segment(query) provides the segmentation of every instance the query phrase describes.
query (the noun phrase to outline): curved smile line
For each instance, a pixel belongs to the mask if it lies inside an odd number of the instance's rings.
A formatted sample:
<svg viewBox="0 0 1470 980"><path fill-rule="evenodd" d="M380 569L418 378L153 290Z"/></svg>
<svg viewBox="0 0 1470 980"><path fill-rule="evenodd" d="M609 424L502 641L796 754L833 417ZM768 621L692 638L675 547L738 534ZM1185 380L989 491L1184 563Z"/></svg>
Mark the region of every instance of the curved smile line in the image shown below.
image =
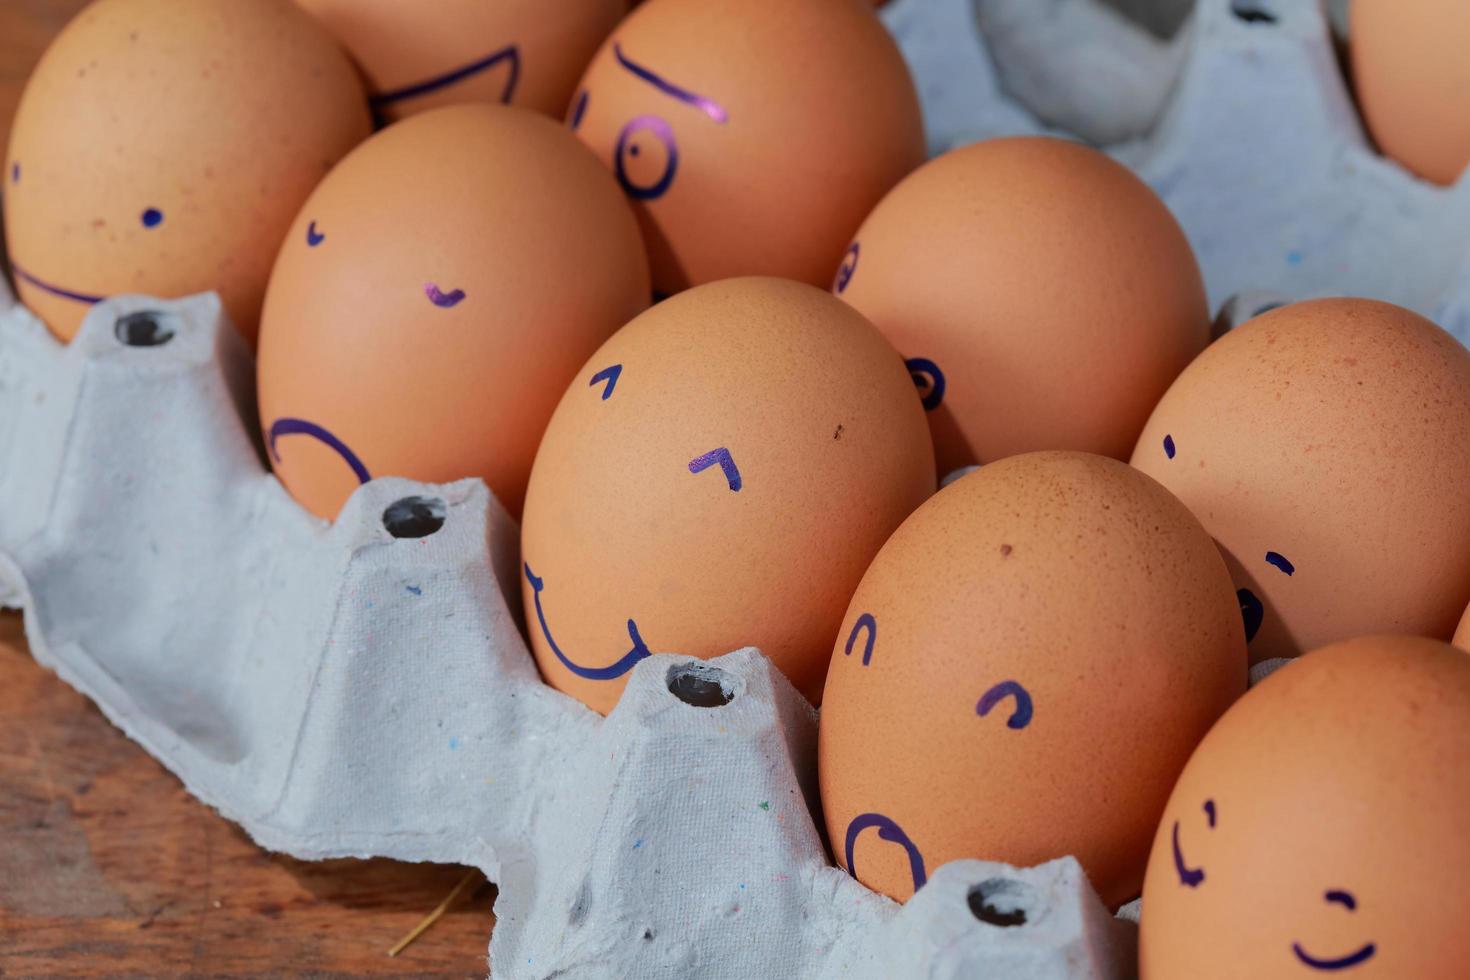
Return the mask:
<svg viewBox="0 0 1470 980"><path fill-rule="evenodd" d="M517 45L509 45L483 58L445 73L396 89L371 95L370 105L377 107L429 94L491 69L507 58L510 63L510 74L501 98L502 103L508 103L512 100L520 75L520 57Z"/></svg>
<svg viewBox="0 0 1470 980"><path fill-rule="evenodd" d="M1371 958L1376 951L1376 944L1369 943L1350 955L1341 958L1326 960L1313 957L1304 950L1299 943L1293 943L1292 950L1301 962L1310 967L1320 970L1337 970L1346 969L1357 965Z"/></svg>
<svg viewBox="0 0 1470 980"><path fill-rule="evenodd" d="M68 290L45 281L35 276L24 269L12 259L11 266L17 278L38 289L58 297L76 302L88 304L95 304L103 301L106 297L81 293Z"/></svg>
<svg viewBox="0 0 1470 980"><path fill-rule="evenodd" d="M1181 884L1191 888L1196 888L1205 880L1205 873L1203 868L1191 869L1186 866L1179 842L1180 823L1176 820L1173 826L1172 836L1173 854L1174 861Z"/></svg>
<svg viewBox="0 0 1470 980"><path fill-rule="evenodd" d="M524 563L524 572L533 590L533 601L542 633L553 653L562 664L576 675L591 680L611 680L626 674L641 660L651 655L650 651L639 634L636 624L631 618L626 622L632 645L630 651L613 664L599 668L584 667L571 661L558 646L551 633L542 608L541 595L544 588L544 580L534 575L529 563Z"/></svg>

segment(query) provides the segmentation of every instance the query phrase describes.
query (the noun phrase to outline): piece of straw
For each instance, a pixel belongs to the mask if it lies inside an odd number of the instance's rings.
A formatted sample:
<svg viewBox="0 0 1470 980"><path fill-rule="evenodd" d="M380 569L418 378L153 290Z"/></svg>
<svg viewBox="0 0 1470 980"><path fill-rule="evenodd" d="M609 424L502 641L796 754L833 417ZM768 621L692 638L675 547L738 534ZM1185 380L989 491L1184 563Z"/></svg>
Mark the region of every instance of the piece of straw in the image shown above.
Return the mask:
<svg viewBox="0 0 1470 980"><path fill-rule="evenodd" d="M435 924L452 906L469 885L478 878L483 879L478 868L472 868L455 886L443 901L394 946L386 953L390 957L395 957Z"/></svg>

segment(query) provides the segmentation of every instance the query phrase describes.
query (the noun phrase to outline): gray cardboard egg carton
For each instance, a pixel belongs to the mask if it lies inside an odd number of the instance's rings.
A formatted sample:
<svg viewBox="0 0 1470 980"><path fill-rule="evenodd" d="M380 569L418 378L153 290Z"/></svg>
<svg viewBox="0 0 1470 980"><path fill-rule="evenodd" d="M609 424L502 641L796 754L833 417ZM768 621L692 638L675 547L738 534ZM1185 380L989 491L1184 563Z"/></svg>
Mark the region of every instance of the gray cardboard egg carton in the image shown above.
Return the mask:
<svg viewBox="0 0 1470 980"><path fill-rule="evenodd" d="M188 789L269 848L304 858L374 856L475 865L500 886L489 956L495 978L703 977L1127 977L1133 968L1134 926L1111 917L1070 857L1028 870L969 860L938 868L916 898L901 908L832 866L816 824L816 713L757 650L744 648L707 664L667 653L640 662L619 705L606 720L541 682L519 630L518 530L480 480L433 486L389 477L360 487L333 525L308 516L266 470L253 429L252 364L212 294L170 302L120 296L93 307L76 341L65 347L0 289L0 606L22 607L32 651L180 778ZM1025 925L1001 923L1020 908Z"/></svg>
<svg viewBox="0 0 1470 980"><path fill-rule="evenodd" d="M1470 170L1450 189L1422 182L1372 148L1335 56L1330 15L1342 27L1344 5L1336 0L1325 13L1317 0L1198 0L1191 9L1187 0L892 0L883 14L913 68L926 115L931 151L937 152L981 138L1032 133L1076 134L1104 147L1152 186L1180 220L1199 258L1213 308L1247 289L1299 299L1330 295L1365 296L1405 305L1438 322L1462 341L1470 341Z"/></svg>

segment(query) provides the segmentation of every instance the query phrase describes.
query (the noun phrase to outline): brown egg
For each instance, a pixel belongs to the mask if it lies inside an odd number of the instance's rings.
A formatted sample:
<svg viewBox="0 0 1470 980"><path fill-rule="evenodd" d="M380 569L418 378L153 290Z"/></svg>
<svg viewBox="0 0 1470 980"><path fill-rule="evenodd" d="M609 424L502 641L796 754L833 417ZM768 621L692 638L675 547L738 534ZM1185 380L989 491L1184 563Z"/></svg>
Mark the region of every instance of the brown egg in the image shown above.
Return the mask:
<svg viewBox="0 0 1470 980"><path fill-rule="evenodd" d="M1143 896L1140 947L1143 980L1290 979L1325 975L1381 980L1463 978L1470 960L1470 933L1464 926L1470 904L1470 837L1464 829L1470 806L1470 657L1440 641L1400 636L1354 639L1317 650L1273 674L1231 708L1196 749L1171 796L1153 845Z"/></svg>
<svg viewBox="0 0 1470 980"><path fill-rule="evenodd" d="M340 164L310 197L291 230L271 278L262 324L258 373L261 419L277 475L296 499L318 516L333 518L357 485L373 476L400 476L435 482L480 475L512 515L518 514L538 441L564 388L587 356L648 303L648 274L635 220L612 178L562 125L527 109L465 104L416 115L375 135Z"/></svg>
<svg viewBox="0 0 1470 980"><path fill-rule="evenodd" d="M383 119L396 119L434 107L465 102L495 102L519 105L560 117L566 110L577 81L599 45L626 12L626 0L437 0L431 5L393 0L296 0L326 25L354 57L369 81L374 109Z"/></svg>
<svg viewBox="0 0 1470 980"><path fill-rule="evenodd" d="M1047 451L992 463L949 485L905 522L878 554L849 605L827 677L819 736L821 794L830 840L838 861L869 887L905 901L937 867L954 859L977 858L1028 866L1072 853L1106 902L1115 906L1138 893L1152 836L1171 787L1196 743L1246 686L1247 664L1241 625L1225 565L1197 520L1158 484L1120 462L1088 454Z"/></svg>
<svg viewBox="0 0 1470 980"><path fill-rule="evenodd" d="M621 330L593 356L566 392L540 446L527 495L522 535L525 608L533 652L547 682L605 713L616 704L634 664L652 651L709 658L750 644L761 649L809 699L817 700L844 607L868 563L892 530L935 489L932 449L902 361L877 331L849 308L812 286L752 277L703 286L655 306Z"/></svg>
<svg viewBox="0 0 1470 980"><path fill-rule="evenodd" d="M1226 556L1239 591L1252 660L1292 656L1329 642L1367 633L1404 632L1447 639L1470 598L1470 375L1470 353L1441 329L1405 309L1368 300L1336 299L1293 304L1267 313L1228 332L1188 368L1161 401L1139 440L1132 463L1162 482L1199 516Z"/></svg>
<svg viewBox="0 0 1470 980"><path fill-rule="evenodd" d="M350 63L325 32L287 0L101 0L85 8L55 39L27 84L14 125L3 177L7 240L20 297L63 341L72 339L91 304L116 293L145 293L167 298L216 289L240 332L253 342L271 264L295 212L328 169L371 131L364 95Z"/></svg>
<svg viewBox="0 0 1470 980"><path fill-rule="evenodd" d="M1470 162L1470 23L1470 5L1463 0L1353 0L1351 7L1351 59L1359 102L1371 133L1384 152L1416 174L1438 184L1454 184Z"/></svg>
<svg viewBox="0 0 1470 980"><path fill-rule="evenodd" d="M1467 607L1459 622L1452 639L1452 644L1463 650L1470 651L1470 607Z"/></svg>
<svg viewBox="0 0 1470 980"><path fill-rule="evenodd" d="M637 208L649 250L655 289L669 295L688 286L740 275L775 275L826 287L854 230L871 207L925 156L921 115L912 79L892 38L862 0L648 0L617 28L589 67L570 112L570 124L616 174Z"/></svg>
<svg viewBox="0 0 1470 980"><path fill-rule="evenodd" d="M1106 155L1075 143L1049 138L1010 138L977 143L939 156L901 182L857 230L832 290L865 315L903 352L924 395L941 472L1022 452L1049 449L1080 450L1126 459L1150 411L1176 376L1209 342L1209 319L1204 287L1192 250L1177 222L1152 190Z"/></svg>

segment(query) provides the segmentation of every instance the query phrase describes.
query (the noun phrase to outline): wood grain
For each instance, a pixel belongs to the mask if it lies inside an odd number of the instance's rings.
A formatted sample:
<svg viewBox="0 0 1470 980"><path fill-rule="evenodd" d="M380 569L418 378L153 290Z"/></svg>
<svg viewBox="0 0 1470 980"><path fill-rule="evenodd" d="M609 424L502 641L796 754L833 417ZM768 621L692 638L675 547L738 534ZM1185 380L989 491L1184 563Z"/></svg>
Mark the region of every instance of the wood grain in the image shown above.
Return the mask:
<svg viewBox="0 0 1470 980"><path fill-rule="evenodd" d="M464 873L461 868L351 860L308 863L268 854L255 846L240 830L188 795L178 781L108 723L93 706L29 657L18 614L0 613L0 977L108 977L359 976L484 977L494 889L486 885L395 960L385 952L447 894Z"/></svg>

